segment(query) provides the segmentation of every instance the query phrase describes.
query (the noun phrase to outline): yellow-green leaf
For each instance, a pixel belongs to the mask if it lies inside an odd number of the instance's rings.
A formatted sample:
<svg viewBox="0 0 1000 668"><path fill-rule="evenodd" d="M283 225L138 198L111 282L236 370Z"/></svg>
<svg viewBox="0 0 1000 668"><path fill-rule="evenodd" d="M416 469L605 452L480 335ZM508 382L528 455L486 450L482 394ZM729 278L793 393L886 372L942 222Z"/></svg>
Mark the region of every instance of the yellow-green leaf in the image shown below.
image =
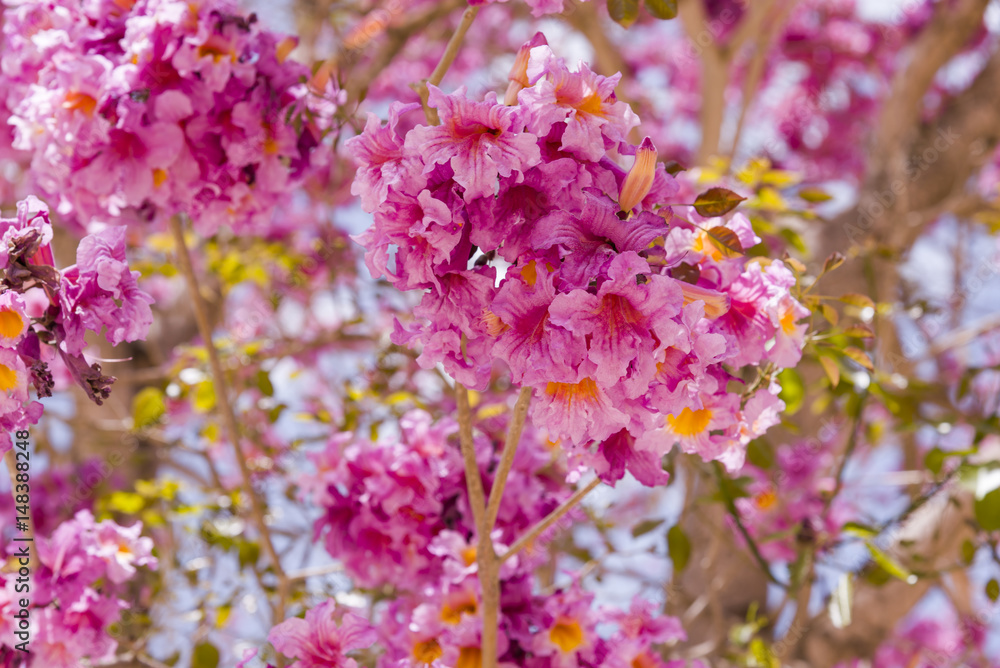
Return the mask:
<svg viewBox="0 0 1000 668"><path fill-rule="evenodd" d="M674 18L678 15L677 0L645 0L646 6L651 15L662 20L669 20Z"/></svg>
<svg viewBox="0 0 1000 668"><path fill-rule="evenodd" d="M843 295L839 299L840 301L859 308L875 308L875 304L872 299L865 295L857 293L848 293Z"/></svg>
<svg viewBox="0 0 1000 668"><path fill-rule="evenodd" d="M834 326L838 325L839 317L837 310L828 304L824 303L819 303L818 309L823 317Z"/></svg>
<svg viewBox="0 0 1000 668"><path fill-rule="evenodd" d="M806 187L798 190L798 196L803 200L812 203L821 203L832 199L832 196L821 189L816 187Z"/></svg>
<svg viewBox="0 0 1000 668"><path fill-rule="evenodd" d="M911 584L915 584L918 578L902 565L870 541L865 542L873 559L885 572L892 576Z"/></svg>
<svg viewBox="0 0 1000 668"><path fill-rule="evenodd" d="M141 495L130 492L116 491L109 496L108 501L108 505L110 509L131 515L138 513L145 506L145 500Z"/></svg>
<svg viewBox="0 0 1000 668"><path fill-rule="evenodd" d="M638 18L639 0L608 0L607 5L610 16L616 22L625 28L630 27Z"/></svg>
<svg viewBox="0 0 1000 668"><path fill-rule="evenodd" d="M840 371L836 361L826 356L819 357L819 361L831 383L831 387L837 387L840 379Z"/></svg>
<svg viewBox="0 0 1000 668"><path fill-rule="evenodd" d="M163 391L153 387L146 387L135 395L132 408L133 418L133 425L137 430L157 423L166 411Z"/></svg>
<svg viewBox="0 0 1000 668"><path fill-rule="evenodd" d="M679 525L675 525L667 532L668 552L673 564L674 572L678 573L684 569L689 561L692 547L690 540Z"/></svg>
<svg viewBox="0 0 1000 668"><path fill-rule="evenodd" d="M211 411L215 408L216 402L216 397L213 384L211 380L206 380L199 383L195 386L192 398L193 407L197 413L206 413Z"/></svg>

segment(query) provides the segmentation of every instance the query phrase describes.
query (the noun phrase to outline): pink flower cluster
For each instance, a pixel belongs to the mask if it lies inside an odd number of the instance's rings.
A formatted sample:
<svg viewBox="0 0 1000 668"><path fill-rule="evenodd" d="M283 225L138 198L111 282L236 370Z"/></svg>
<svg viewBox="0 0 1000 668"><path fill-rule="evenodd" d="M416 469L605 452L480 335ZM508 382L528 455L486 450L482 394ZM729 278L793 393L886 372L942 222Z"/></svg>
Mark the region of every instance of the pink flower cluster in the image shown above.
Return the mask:
<svg viewBox="0 0 1000 668"><path fill-rule="evenodd" d="M63 523L48 537L35 537L39 564L32 569L30 594L18 588L18 571L0 574L0 646L14 647L21 642L15 634L17 621L14 617L22 598L30 599L30 649L32 665L50 668L78 668L86 658L95 663L114 656L118 643L108 635L108 627L118 621L121 610L130 607L124 598L124 585L136 576L138 566L157 568L157 559L151 555L152 539L141 536L141 522L125 528L107 519L97 524L89 511L81 510L73 519ZM17 558L19 542L7 545L6 554Z"/></svg>
<svg viewBox="0 0 1000 668"><path fill-rule="evenodd" d="M328 73L312 78L308 68L287 58L296 43L261 28L254 14L246 17L233 0L74 1L55 3L34 0L15 4L5 12L4 33L7 42L2 59L2 85L11 123L17 129L13 147L32 153L32 170L40 188L58 202L57 211L86 227L94 217L121 216L146 220L182 213L192 218L200 231L211 234L222 225L243 226L266 221L293 182L310 164L312 150L331 126L339 98Z"/></svg>
<svg viewBox="0 0 1000 668"><path fill-rule="evenodd" d="M533 593L529 577L504 584L499 652L500 666L527 666L531 668L663 668L701 668L701 662L663 661L659 648L687 637L678 619L661 615L653 602L636 597L628 610L593 606L593 595L584 591L577 582L548 594ZM422 599L419 603L404 597L383 606L375 624L328 601L307 612L305 619L290 619L272 629L268 637L278 652L297 659L292 668L355 668L358 662L347 653L381 647L376 663L377 668L475 668L482 664L478 592L474 576L467 583L441 596Z"/></svg>
<svg viewBox="0 0 1000 668"><path fill-rule="evenodd" d="M473 519L466 491L463 464L456 438L457 425L450 418L434 422L426 412L413 410L401 418L398 438L387 437L374 444L346 434L335 436L323 451L313 456L318 472L303 481L304 493L325 510L316 524L316 538L323 536L328 552L343 563L356 585L372 589L391 588L396 598L378 604L372 625L351 613L341 614L331 600L307 612L306 619L289 620L273 628L268 637L278 652L297 659L296 667L341 666L353 668L355 660L345 653L379 644L378 667L480 666L481 599ZM593 607L593 597L578 585L546 594L538 592L532 573L548 558L542 534L535 544L501 566L501 662L511 666L682 666L663 663L653 646L685 638L678 619L660 616L654 604L637 598L629 612ZM570 494L565 484L567 470L558 451L530 426L524 432L506 486L493 539L499 553L524 534ZM480 471L488 494L506 428L508 412L488 413L478 420L475 443ZM598 624L619 629L614 635L597 632Z"/></svg>
<svg viewBox="0 0 1000 668"><path fill-rule="evenodd" d="M439 581L449 568L449 558L464 569L474 561L474 552L466 542L473 533L474 523L467 496L463 462L457 446L457 424L448 418L434 423L429 414L414 409L400 420L400 436L372 443L346 432L333 437L324 450L311 456L318 470L299 484L306 497L325 512L315 525L315 539L323 538L328 552L344 563L347 572L359 586L373 588L392 584L397 590L414 592ZM494 539L509 545L568 497L565 468L532 429L524 434L506 485ZM501 438L479 433L476 438L476 448L484 483L488 485L497 461L494 453L502 444Z"/></svg>
<svg viewBox="0 0 1000 668"><path fill-rule="evenodd" d="M832 470L835 462L832 447L817 448L806 441L794 444L780 446L776 451L775 471L770 475L762 469L748 463L740 473L751 480L747 488L749 497L735 499L735 504L745 526L758 545L763 556L770 560L794 561L798 554L799 541L803 539L815 544L820 552L832 546L839 535L843 524L851 518L851 506L840 497L827 508L827 500L836 485Z"/></svg>
<svg viewBox="0 0 1000 668"><path fill-rule="evenodd" d="M613 91L619 78L596 75L584 65L574 72L536 36L519 54L503 104L490 92L481 103L431 87L429 101L442 123L400 131L402 116L414 106L393 105L387 126L370 116L364 132L347 145L361 165L353 188L375 224L358 238L373 276L385 275L398 289L426 291L410 326L397 325L393 341L422 347L420 363L427 368L440 364L459 381L476 389L486 386L494 360L506 362L515 383L533 388L532 418L556 440L578 448L615 437L616 460L629 468L649 470L675 443L735 470L742 464L746 443L778 421L777 387L766 385L749 397L728 390L733 370L748 365L792 366L799 360L805 327L796 323L809 312L789 294L796 279L781 262L749 261L738 253L722 253L707 232L721 227L745 249L759 241L743 215L689 222L675 212L677 184L656 160L656 151L648 140L638 148L626 140L639 121ZM631 171L617 162L635 155Z"/></svg>
<svg viewBox="0 0 1000 668"><path fill-rule="evenodd" d="M16 219L0 219L0 452L6 452L12 446L8 432L25 429L41 417L42 405L28 396L32 386L40 397L49 396L54 385L49 365L58 355L73 379L98 403L108 396L113 378L102 375L100 364L87 362L83 355L86 332L104 333L111 344L144 339L152 322L151 298L137 286L138 273L129 270L125 254L125 227L108 227L83 239L77 249L77 264L60 271L55 268L51 248L52 230L46 206L33 196L18 203Z"/></svg>

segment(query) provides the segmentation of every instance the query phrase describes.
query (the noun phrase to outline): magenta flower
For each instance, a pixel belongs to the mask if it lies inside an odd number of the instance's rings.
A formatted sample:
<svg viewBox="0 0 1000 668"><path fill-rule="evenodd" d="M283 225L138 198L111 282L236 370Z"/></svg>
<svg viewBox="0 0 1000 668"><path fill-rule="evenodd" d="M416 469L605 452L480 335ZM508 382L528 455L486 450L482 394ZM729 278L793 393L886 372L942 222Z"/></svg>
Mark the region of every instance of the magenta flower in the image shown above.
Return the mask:
<svg viewBox="0 0 1000 668"><path fill-rule="evenodd" d="M426 180L421 174L422 167L420 163L419 153L408 151L404 148L403 139L396 130L400 115L419 108L417 104L404 105L400 103L393 103L389 109L389 121L383 126L374 114L369 113L364 132L346 142L347 149L362 166L352 183L351 193L361 198L363 208L367 211L375 211L387 198L390 190L412 193L422 188Z"/></svg>
<svg viewBox="0 0 1000 668"><path fill-rule="evenodd" d="M64 271L62 285L63 326L65 330L67 353L76 354L83 350L86 344L83 338L84 330L99 332L106 327L106 339L115 346L122 342L144 339L152 322L151 297L139 288L136 280L140 273L129 270L125 254L125 227L111 227L83 239L78 248L76 265Z"/></svg>
<svg viewBox="0 0 1000 668"><path fill-rule="evenodd" d="M349 652L370 647L376 640L375 632L367 620L351 612L343 612L339 625L335 619L338 605L332 600L328 600L307 611L304 619L294 618L286 620L272 629L268 635L268 639L277 651L285 656L298 659L290 664L289 668L357 668L357 662L345 655Z"/></svg>
<svg viewBox="0 0 1000 668"><path fill-rule="evenodd" d="M454 173L454 179L464 190L464 197L467 202L479 197L493 197L498 189L498 178L514 177L514 182L521 182L525 171L538 163L541 159L536 137L523 131L524 123L518 110L498 103L495 94L488 94L484 102L472 102L465 97L465 89L461 88L453 94L447 95L430 85L429 105L437 109L441 120L440 126L419 126L406 135L405 148L410 151L419 151L426 165L423 173L430 173L438 164L449 165Z"/></svg>

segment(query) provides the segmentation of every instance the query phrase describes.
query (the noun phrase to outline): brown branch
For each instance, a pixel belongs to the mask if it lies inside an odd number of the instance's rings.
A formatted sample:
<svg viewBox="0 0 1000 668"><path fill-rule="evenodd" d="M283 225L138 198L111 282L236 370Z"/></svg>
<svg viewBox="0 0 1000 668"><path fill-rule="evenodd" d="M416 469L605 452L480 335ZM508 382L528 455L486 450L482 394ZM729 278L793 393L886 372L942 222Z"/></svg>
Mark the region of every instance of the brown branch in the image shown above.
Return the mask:
<svg viewBox="0 0 1000 668"><path fill-rule="evenodd" d="M171 219L171 228L176 246L178 263L187 283L198 327L208 355L216 398L222 418L234 449L244 488L250 500L251 519L261 536L261 542L278 578L278 590L279 598L275 610L276 623L283 621L289 589L289 582L273 544L265 519L265 510L254 488L246 457L241 445L241 435L236 416L229 397L229 389L218 351L214 343L206 305L199 288L199 279L193 267L180 218L176 216Z"/></svg>
<svg viewBox="0 0 1000 668"><path fill-rule="evenodd" d="M474 447L472 416L467 389L461 383L455 382L455 390L460 444L465 467L466 483L477 532L476 555L482 602L482 618L481 651L483 668L496 668L498 656L499 608L499 567L486 519L486 499Z"/></svg>
<svg viewBox="0 0 1000 668"><path fill-rule="evenodd" d="M501 563L515 555L529 545L543 532L560 519L573 508L591 491L601 483L600 478L595 478L586 486L577 490L574 494L517 540L499 559Z"/></svg>
<svg viewBox="0 0 1000 668"><path fill-rule="evenodd" d="M397 26L390 26L385 30L386 42L373 58L363 73L350 79L344 87L347 92L348 100L356 103L361 101L366 97L368 89L379 75L384 70L395 60L412 37L464 4L464 0L449 0L438 3L429 10L408 21ZM339 56L343 61L352 51L348 52Z"/></svg>
<svg viewBox="0 0 1000 668"><path fill-rule="evenodd" d="M531 397L531 387L522 387L516 402L498 467L489 496L486 511L485 525L491 532L496 522L503 493L525 422Z"/></svg>
<svg viewBox="0 0 1000 668"><path fill-rule="evenodd" d="M418 90L425 115L429 123L436 125L440 123L436 109L428 107L429 85L437 86L442 82L445 75L457 56L465 37L472 23L479 12L481 6L469 6L463 13L459 24L448 43L442 56L429 78L420 84Z"/></svg>

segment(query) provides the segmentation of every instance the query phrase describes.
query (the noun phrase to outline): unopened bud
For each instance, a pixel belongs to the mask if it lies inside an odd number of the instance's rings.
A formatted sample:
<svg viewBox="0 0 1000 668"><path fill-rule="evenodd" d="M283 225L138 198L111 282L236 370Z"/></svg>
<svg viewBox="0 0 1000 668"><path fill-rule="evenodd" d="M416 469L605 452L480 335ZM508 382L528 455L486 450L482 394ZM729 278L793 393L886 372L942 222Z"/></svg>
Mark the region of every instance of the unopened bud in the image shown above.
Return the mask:
<svg viewBox="0 0 1000 668"><path fill-rule="evenodd" d="M298 37L289 36L281 40L276 47L276 57L279 63L283 63L294 49L298 46Z"/></svg>
<svg viewBox="0 0 1000 668"><path fill-rule="evenodd" d="M619 203L621 210L626 212L630 211L644 199L651 189L654 178L657 159L657 152L649 137L645 137L637 151L634 164L623 182L619 199Z"/></svg>
<svg viewBox="0 0 1000 668"><path fill-rule="evenodd" d="M517 97L519 92L530 85L527 75L530 53L533 48L548 44L542 32L537 32L530 40L521 46L508 76L509 83L504 100L505 105L510 106L517 104Z"/></svg>
<svg viewBox="0 0 1000 668"><path fill-rule="evenodd" d="M706 288L683 282L679 282L683 296L683 303L685 306L699 300L704 303L705 317L712 319L717 319L726 313L730 308L730 298L727 294Z"/></svg>

